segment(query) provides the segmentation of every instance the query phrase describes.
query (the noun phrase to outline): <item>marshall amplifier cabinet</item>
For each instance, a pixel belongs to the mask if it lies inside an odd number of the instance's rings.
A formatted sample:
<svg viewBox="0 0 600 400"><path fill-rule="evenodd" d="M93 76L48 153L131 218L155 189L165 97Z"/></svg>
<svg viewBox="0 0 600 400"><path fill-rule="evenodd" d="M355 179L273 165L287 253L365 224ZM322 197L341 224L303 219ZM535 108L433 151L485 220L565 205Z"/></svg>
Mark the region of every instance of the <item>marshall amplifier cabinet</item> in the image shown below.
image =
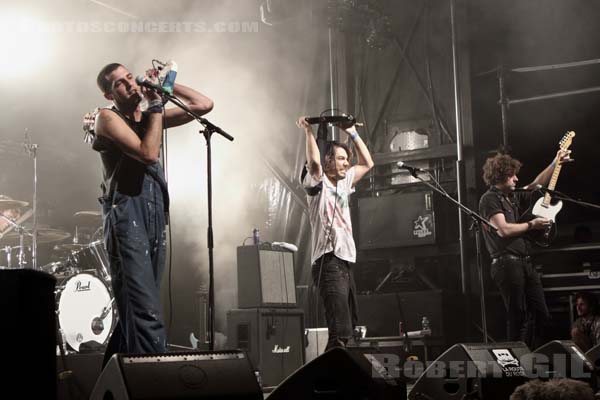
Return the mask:
<svg viewBox="0 0 600 400"><path fill-rule="evenodd" d="M360 250L435 244L438 236L436 229L436 220L438 216L434 209L433 193L429 191L419 191L417 192L401 193L376 197L363 197L358 200L358 245Z"/></svg>
<svg viewBox="0 0 600 400"><path fill-rule="evenodd" d="M257 308L253 309L240 309L230 310L227 315L228 327L228 347L242 350L246 352L254 366L261 374L263 386L276 386L284 379L304 364L305 355L304 336L304 316L302 311L298 309L270 309Z"/></svg>
<svg viewBox="0 0 600 400"><path fill-rule="evenodd" d="M238 308L267 307L296 307L296 294L294 270L294 253L284 248L262 244L261 245L241 246L237 248L238 296Z"/></svg>

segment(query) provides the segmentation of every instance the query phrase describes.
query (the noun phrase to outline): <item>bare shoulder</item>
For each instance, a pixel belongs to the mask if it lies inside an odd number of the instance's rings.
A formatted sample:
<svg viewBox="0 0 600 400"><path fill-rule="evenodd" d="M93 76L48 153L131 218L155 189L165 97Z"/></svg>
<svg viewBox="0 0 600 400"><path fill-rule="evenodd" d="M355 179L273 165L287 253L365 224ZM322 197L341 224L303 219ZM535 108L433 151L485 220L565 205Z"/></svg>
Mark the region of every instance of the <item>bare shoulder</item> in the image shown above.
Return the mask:
<svg viewBox="0 0 600 400"><path fill-rule="evenodd" d="M102 109L98 114L96 118L95 125L95 130L96 134L100 136L111 137L115 135L117 130L121 130L127 127L127 125L121 118L117 116L115 112L109 109Z"/></svg>

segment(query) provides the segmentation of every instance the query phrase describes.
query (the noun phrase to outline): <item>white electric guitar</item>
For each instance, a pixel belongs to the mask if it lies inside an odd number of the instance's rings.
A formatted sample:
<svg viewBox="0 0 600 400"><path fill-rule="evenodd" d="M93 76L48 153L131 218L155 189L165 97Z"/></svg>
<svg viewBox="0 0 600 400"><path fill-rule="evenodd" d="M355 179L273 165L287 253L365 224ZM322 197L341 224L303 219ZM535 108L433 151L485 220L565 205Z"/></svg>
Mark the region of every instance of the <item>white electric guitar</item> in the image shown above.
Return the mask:
<svg viewBox="0 0 600 400"><path fill-rule="evenodd" d="M555 201L553 203L550 193L546 192L544 196L538 199L534 205L532 211L533 216L547 218L550 222L550 226L541 232L543 232L541 236L532 236L532 240L537 244L544 247L548 247L556 232L556 217L562 208L563 204L561 200ZM554 192L562 166L557 158L555 161L555 165L553 173L547 188L548 189ZM565 151L569 148L575 135L575 132L569 130L564 136L559 143L560 150Z"/></svg>

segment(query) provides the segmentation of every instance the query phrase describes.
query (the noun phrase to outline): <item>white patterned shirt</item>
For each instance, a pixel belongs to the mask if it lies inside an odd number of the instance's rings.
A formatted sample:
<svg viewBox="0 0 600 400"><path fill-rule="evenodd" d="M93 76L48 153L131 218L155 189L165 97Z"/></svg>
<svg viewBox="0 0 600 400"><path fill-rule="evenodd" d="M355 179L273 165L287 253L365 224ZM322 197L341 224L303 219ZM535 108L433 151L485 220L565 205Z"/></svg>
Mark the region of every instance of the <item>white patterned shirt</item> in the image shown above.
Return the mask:
<svg viewBox="0 0 600 400"><path fill-rule="evenodd" d="M314 196L307 195L310 221L312 229L312 251L311 264L325 253L333 252L338 258L352 263L356 263L356 250L355 243L353 238L349 204L349 197L355 190L352 184L356 169L352 167L346 172L346 177L337 182L337 188L324 173L319 177L314 177L308 174L304 177L303 184L305 188L311 188L323 181L323 188Z"/></svg>

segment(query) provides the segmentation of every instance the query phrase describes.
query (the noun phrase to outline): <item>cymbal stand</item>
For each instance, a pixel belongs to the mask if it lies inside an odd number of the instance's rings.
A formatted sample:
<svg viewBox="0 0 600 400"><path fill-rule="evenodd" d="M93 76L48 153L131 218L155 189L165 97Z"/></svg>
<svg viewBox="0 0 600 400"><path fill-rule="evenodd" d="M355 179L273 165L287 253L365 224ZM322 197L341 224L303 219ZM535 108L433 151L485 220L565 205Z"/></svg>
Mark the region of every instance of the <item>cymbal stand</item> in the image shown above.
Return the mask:
<svg viewBox="0 0 600 400"><path fill-rule="evenodd" d="M7 246L2 247L0 250L5 252L6 256L7 265L5 266L9 269L13 268L12 267L12 256L11 251L12 253L12 247L7 245ZM8 222L8 223L13 225L13 227L17 225L9 218L1 214L0 213L0 218L1 218ZM4 233L0 233L0 238L2 238ZM10 230L14 229L15 228L11 228Z"/></svg>
<svg viewBox="0 0 600 400"><path fill-rule="evenodd" d="M13 226L9 229L18 232L19 236L19 253L17 259L19 268L22 269L24 268L25 259L24 248L24 236L26 232L25 228L21 225L17 223L9 218L5 216L0 214L0 218L1 218L8 222L8 223ZM8 269L12 268L12 251L13 247L7 245L4 249L7 255ZM0 234L0 239L2 236Z"/></svg>
<svg viewBox="0 0 600 400"><path fill-rule="evenodd" d="M31 143L27 134L26 135L26 142L23 144L28 154L33 160L34 174L34 178L33 199L32 203L33 211L33 220L32 243L31 256L32 254L32 268L37 271L37 182L38 178L37 169L37 156L38 144Z"/></svg>

